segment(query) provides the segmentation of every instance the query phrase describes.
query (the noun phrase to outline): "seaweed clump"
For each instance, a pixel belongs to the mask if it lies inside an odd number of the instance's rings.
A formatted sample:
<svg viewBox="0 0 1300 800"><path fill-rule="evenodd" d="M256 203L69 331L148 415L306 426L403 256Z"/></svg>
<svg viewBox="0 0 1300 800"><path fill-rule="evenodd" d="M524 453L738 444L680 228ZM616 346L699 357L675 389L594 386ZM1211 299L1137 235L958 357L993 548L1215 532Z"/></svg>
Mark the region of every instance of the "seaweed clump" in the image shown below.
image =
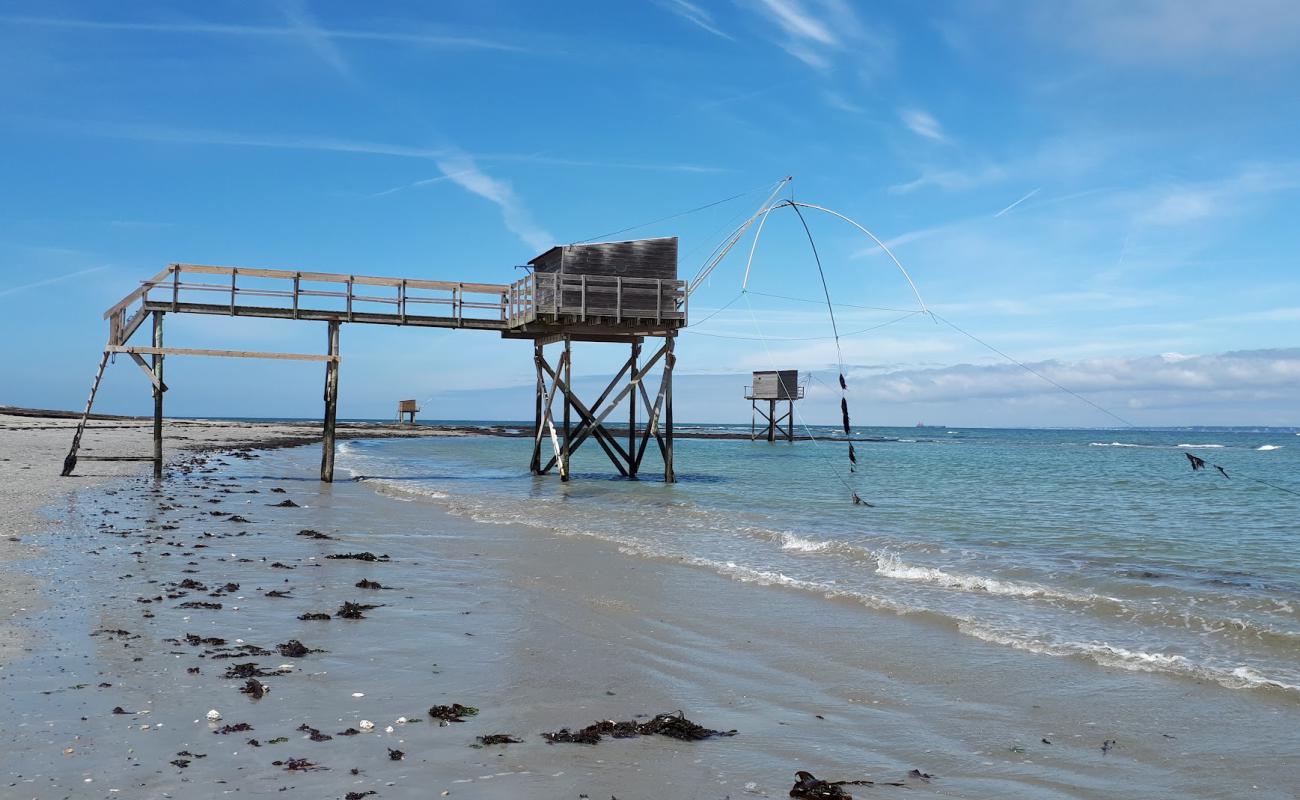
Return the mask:
<svg viewBox="0 0 1300 800"><path fill-rule="evenodd" d="M660 714L643 723L632 721L600 721L575 731L563 727L560 731L542 733L543 738L552 743L563 743L596 744L605 736L618 739L629 738L645 735L661 735L685 741L697 741L715 737L736 735L736 730L722 731L705 728L684 717L682 711Z"/></svg>

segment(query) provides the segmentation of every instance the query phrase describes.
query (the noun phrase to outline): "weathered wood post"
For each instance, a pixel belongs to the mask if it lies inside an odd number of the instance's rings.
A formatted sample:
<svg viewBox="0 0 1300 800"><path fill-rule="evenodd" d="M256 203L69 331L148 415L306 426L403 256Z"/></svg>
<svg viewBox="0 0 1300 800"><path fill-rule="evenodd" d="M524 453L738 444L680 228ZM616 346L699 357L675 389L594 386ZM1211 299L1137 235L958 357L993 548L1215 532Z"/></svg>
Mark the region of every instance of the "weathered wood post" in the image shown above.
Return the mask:
<svg viewBox="0 0 1300 800"><path fill-rule="evenodd" d="M776 420L775 411L777 400L769 400L769 408L767 432L767 440L770 444L775 441Z"/></svg>
<svg viewBox="0 0 1300 800"><path fill-rule="evenodd" d="M788 404L787 429L787 440L793 443L794 431L793 406L793 399Z"/></svg>
<svg viewBox="0 0 1300 800"><path fill-rule="evenodd" d="M335 433L337 410L338 388L340 324L338 320L329 320L328 325L328 354L331 358L327 361L324 394L325 409L323 431L323 445L321 465L321 481L326 482L333 482L335 454Z"/></svg>
<svg viewBox="0 0 1300 800"><path fill-rule="evenodd" d="M571 403L570 394L572 390L571 375L571 365L572 361L571 348L571 338L566 334L564 338L564 353L563 357L564 383L562 390L564 394L563 421L564 434L562 447L563 457L560 465L562 482L566 482L570 479L571 429Z"/></svg>
<svg viewBox="0 0 1300 800"><path fill-rule="evenodd" d="M545 379L542 367L543 350L540 341L535 339L534 344L535 352L534 356L537 384L535 394L535 423L533 433L534 444L530 464L530 471L534 474L541 473L540 449L542 437L543 416L543 396L545 392Z"/></svg>
<svg viewBox="0 0 1300 800"><path fill-rule="evenodd" d="M162 435L163 419L163 365L164 355L155 352L152 356L152 370L154 381L153 393L154 401L153 436L153 471L155 479L161 479L163 472L163 439ZM154 348L163 348L163 313L156 310L153 314L153 331L152 340Z"/></svg>
<svg viewBox="0 0 1300 800"><path fill-rule="evenodd" d="M673 461L673 388L672 383L675 364L675 356L674 351L675 335L668 335L667 340L666 367L663 380L667 382L667 390L665 398L665 483L675 483L675 473Z"/></svg>
<svg viewBox="0 0 1300 800"><path fill-rule="evenodd" d="M636 453L637 417L637 392L634 390L629 393L629 419L628 442L628 477L635 480L637 472L637 463L632 454ZM634 340L631 346L630 371L630 380L635 380L641 345Z"/></svg>

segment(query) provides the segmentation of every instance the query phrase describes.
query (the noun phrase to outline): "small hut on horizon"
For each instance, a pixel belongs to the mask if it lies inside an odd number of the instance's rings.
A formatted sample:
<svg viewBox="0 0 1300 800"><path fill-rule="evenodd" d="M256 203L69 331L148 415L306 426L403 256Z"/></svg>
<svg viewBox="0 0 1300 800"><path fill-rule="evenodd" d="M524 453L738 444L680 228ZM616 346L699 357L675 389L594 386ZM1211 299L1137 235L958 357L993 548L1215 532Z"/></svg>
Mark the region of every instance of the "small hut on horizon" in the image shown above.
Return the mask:
<svg viewBox="0 0 1300 800"><path fill-rule="evenodd" d="M787 441L794 441L793 420L793 402L804 397L805 386L800 385L797 370L753 371L751 385L746 387L745 399L751 399L751 440L757 438L756 418L763 415L766 423L765 436L768 442L774 442L778 435ZM777 416L777 402L785 402L787 406L785 413ZM766 401L766 411L760 406L760 401Z"/></svg>

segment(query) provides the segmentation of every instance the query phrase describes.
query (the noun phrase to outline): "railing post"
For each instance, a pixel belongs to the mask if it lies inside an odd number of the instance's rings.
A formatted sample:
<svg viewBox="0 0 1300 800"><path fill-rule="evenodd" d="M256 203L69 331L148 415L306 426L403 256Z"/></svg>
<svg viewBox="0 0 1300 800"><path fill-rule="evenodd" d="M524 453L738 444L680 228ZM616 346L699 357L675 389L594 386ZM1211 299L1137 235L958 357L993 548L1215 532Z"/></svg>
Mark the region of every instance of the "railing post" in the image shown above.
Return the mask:
<svg viewBox="0 0 1300 800"><path fill-rule="evenodd" d="M337 409L339 370L339 350L340 324L338 320L329 320L328 325L328 353L332 358L327 362L324 398L325 405L323 431L321 471L321 481L326 482L333 482L335 455L335 432Z"/></svg>
<svg viewBox="0 0 1300 800"><path fill-rule="evenodd" d="M173 264L171 267L173 277L172 298L173 311L177 311L178 309L179 281L180 269L179 265Z"/></svg>
<svg viewBox="0 0 1300 800"><path fill-rule="evenodd" d="M301 271L295 272L293 280L293 295L292 299L293 309L293 317L296 319L299 315L299 307L300 287Z"/></svg>
<svg viewBox="0 0 1300 800"><path fill-rule="evenodd" d="M236 297L237 288L236 286L237 268L232 268L231 273L230 315L235 315Z"/></svg>
<svg viewBox="0 0 1300 800"><path fill-rule="evenodd" d="M153 432L153 471L155 479L161 479L163 471L163 440L162 436L163 418L163 355L155 352L152 356L152 370L155 381L153 389L154 405ZM153 321L153 348L163 348L163 313L155 311Z"/></svg>

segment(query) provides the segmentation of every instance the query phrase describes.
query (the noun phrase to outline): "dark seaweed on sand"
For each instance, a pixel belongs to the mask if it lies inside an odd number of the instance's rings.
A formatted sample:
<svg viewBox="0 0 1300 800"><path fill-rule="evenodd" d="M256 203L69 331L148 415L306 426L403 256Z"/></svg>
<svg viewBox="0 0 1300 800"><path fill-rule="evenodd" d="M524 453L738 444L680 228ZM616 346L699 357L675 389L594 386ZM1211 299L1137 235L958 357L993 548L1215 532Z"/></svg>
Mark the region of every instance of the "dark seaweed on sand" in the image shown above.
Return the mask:
<svg viewBox="0 0 1300 800"><path fill-rule="evenodd" d="M195 609L218 610L223 608L222 604L218 603L199 601L188 601L178 605L177 608L182 609Z"/></svg>
<svg viewBox="0 0 1300 800"><path fill-rule="evenodd" d="M516 743L521 743L523 741L508 734L491 734L477 737L476 738L480 745L494 745Z"/></svg>
<svg viewBox="0 0 1300 800"><path fill-rule="evenodd" d="M248 663L236 664L228 667L223 677L228 679L235 678L243 679L250 678L271 676L277 674L275 671L270 671L262 669L254 662L246 662Z"/></svg>
<svg viewBox="0 0 1300 800"><path fill-rule="evenodd" d="M268 686L259 681L255 678L250 677L240 689L240 692L250 695L255 700L261 700L269 690Z"/></svg>
<svg viewBox="0 0 1300 800"><path fill-rule="evenodd" d="M433 718L450 722L464 722L463 717L478 715L479 709L475 707L466 706L458 703L454 703L450 705L436 705L430 708L428 712L429 716Z"/></svg>
<svg viewBox="0 0 1300 800"><path fill-rule="evenodd" d="M631 738L643 735L661 735L685 741L696 741L715 737L736 735L736 730L722 731L705 728L685 718L683 712L679 711L674 714L668 713L660 714L645 723L630 721L619 722L611 720L597 722L576 731L567 728L542 734L550 743L569 743L596 744L605 736L616 738Z"/></svg>
<svg viewBox="0 0 1300 800"><path fill-rule="evenodd" d="M254 729L249 723L238 723L236 724L228 724L212 732L216 735L225 735L233 733L249 731Z"/></svg>
<svg viewBox="0 0 1300 800"><path fill-rule="evenodd" d="M336 560L358 560L368 562L386 562L390 560L389 555L376 555L368 551L361 552L334 554L327 555L326 558Z"/></svg>
<svg viewBox="0 0 1300 800"><path fill-rule="evenodd" d="M297 728L298 731L307 733L311 741L318 742L332 740L332 736L324 734L320 731L304 723Z"/></svg>
<svg viewBox="0 0 1300 800"><path fill-rule="evenodd" d="M318 612L308 612L298 616L298 619L304 621L322 621L331 619L331 615L326 613Z"/></svg>
<svg viewBox="0 0 1300 800"><path fill-rule="evenodd" d="M281 656L292 658L299 658L309 654L322 651L318 649L311 649L298 640L292 639L287 642L277 645L276 648Z"/></svg>
<svg viewBox="0 0 1300 800"><path fill-rule="evenodd" d="M369 589L382 589L383 587L380 583L366 579L362 579L354 585L358 588Z"/></svg>
<svg viewBox="0 0 1300 800"><path fill-rule="evenodd" d="M380 606L375 605L345 601L336 613L336 616L346 619L365 619L363 612Z"/></svg>
<svg viewBox="0 0 1300 800"><path fill-rule="evenodd" d="M277 760L271 763L275 766L283 766L286 771L303 771L324 770L329 769L314 763L304 758L295 758L282 761Z"/></svg>

